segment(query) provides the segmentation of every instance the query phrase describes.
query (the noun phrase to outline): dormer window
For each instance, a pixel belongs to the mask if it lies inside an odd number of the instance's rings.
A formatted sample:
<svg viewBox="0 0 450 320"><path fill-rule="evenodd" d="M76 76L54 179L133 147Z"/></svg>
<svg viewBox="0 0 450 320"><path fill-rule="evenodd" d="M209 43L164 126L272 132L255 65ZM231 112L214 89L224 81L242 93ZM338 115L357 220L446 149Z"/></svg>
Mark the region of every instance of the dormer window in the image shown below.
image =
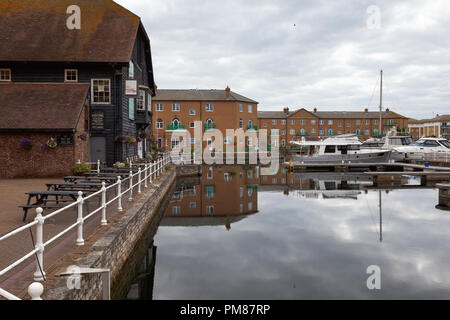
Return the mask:
<svg viewBox="0 0 450 320"><path fill-rule="evenodd" d="M65 82L78 82L78 70L76 69L65 69Z"/></svg>
<svg viewBox="0 0 450 320"><path fill-rule="evenodd" d="M0 69L0 81L11 81L11 69Z"/></svg>

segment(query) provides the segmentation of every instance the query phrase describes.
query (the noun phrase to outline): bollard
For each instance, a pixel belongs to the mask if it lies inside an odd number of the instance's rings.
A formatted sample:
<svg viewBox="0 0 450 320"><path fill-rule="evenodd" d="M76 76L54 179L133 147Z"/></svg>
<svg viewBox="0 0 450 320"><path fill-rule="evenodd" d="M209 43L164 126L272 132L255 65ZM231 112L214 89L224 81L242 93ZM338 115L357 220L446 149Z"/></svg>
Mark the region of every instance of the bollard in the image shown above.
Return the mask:
<svg viewBox="0 0 450 320"><path fill-rule="evenodd" d="M77 221L78 225L77 229L77 233L76 246L80 246L84 245L83 232L83 222L84 224L83 215L83 207L84 201L82 196L83 192L79 191L77 200L78 204L78 214Z"/></svg>
<svg viewBox="0 0 450 320"><path fill-rule="evenodd" d="M128 201L132 202L131 201L133 200L133 174L131 169L130 171L130 192Z"/></svg>
<svg viewBox="0 0 450 320"><path fill-rule="evenodd" d="M100 160L97 160L97 173L100 173Z"/></svg>
<svg viewBox="0 0 450 320"><path fill-rule="evenodd" d="M39 250L37 253L36 270L34 274L34 281L43 281L45 277L45 275L43 263L43 254L44 250L43 239L43 229L44 219L42 215L43 209L39 207L39 208L36 209L37 215L35 219L38 222L36 226L36 240L35 247Z"/></svg>
<svg viewBox="0 0 450 320"><path fill-rule="evenodd" d="M28 293L30 296L32 301L33 300L42 300L41 295L43 294L44 290L44 288L42 284L38 282L35 282L31 284L30 285L28 288Z"/></svg>
<svg viewBox="0 0 450 320"><path fill-rule="evenodd" d="M139 166L138 173L138 194L141 194L141 186L142 182L141 177L141 169Z"/></svg>
<svg viewBox="0 0 450 320"><path fill-rule="evenodd" d="M118 181L117 179L118 184L117 186L118 202L118 210L119 212L123 211L122 204L122 196L121 185L122 183L121 178L122 177L118 176Z"/></svg>
<svg viewBox="0 0 450 320"><path fill-rule="evenodd" d="M105 183L103 180L102 184L101 193L101 197L102 213L101 226L103 226L107 225L106 214L106 190Z"/></svg>

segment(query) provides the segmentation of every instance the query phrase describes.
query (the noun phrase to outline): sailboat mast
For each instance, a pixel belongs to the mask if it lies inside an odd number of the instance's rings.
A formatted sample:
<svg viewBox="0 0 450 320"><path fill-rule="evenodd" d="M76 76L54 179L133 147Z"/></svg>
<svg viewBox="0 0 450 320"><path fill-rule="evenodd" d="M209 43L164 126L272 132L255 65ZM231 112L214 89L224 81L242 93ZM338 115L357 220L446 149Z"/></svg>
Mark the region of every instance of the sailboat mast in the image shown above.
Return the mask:
<svg viewBox="0 0 450 320"><path fill-rule="evenodd" d="M382 198L381 200L382 194L380 189L379 191L379 221L380 241L381 243L383 239L382 236Z"/></svg>
<svg viewBox="0 0 450 320"><path fill-rule="evenodd" d="M382 133L382 97L383 79L383 70L380 70L380 97L379 114L379 131L378 135L380 136Z"/></svg>

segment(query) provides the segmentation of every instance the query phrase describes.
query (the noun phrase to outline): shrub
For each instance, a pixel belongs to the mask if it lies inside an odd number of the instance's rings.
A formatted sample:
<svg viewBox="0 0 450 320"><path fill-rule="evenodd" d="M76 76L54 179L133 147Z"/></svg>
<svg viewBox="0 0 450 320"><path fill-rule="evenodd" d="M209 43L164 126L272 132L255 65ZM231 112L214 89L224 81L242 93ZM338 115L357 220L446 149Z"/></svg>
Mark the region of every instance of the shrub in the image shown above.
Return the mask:
<svg viewBox="0 0 450 320"><path fill-rule="evenodd" d="M125 167L125 163L121 162L117 162L113 164L113 167L116 168L123 168Z"/></svg>
<svg viewBox="0 0 450 320"><path fill-rule="evenodd" d="M91 167L89 163L77 163L72 167L72 171L74 175L77 175L85 173L91 172Z"/></svg>

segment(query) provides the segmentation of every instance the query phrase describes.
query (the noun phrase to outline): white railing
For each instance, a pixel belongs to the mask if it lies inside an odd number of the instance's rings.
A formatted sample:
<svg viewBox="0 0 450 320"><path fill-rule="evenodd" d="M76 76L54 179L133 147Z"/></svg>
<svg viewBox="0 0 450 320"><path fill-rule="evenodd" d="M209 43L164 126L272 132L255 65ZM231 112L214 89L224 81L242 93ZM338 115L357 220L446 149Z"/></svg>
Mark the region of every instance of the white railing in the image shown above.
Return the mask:
<svg viewBox="0 0 450 320"><path fill-rule="evenodd" d="M106 208L117 200L117 211L123 211L122 204L122 198L124 194L129 193L128 201L133 201L133 189L137 187L139 195L142 191L142 183L146 189L150 183L162 174L166 166L171 163L170 155L166 154L158 160L151 163L143 165L144 169L139 167L138 171L134 173L130 170L128 177L122 180L118 175L117 182L106 187L105 182L102 182L102 188L86 197L82 196L84 192L78 191L78 200L45 216L42 215L43 209L38 207L36 210L37 215L34 221L12 231L0 237L0 242L9 238L19 233L36 226L36 241L34 250L33 250L0 271L0 277L34 255L36 256L36 270L33 275L34 281L41 281L45 280L44 264L43 255L45 248L71 230L77 227L77 235L75 243L78 247L84 245L83 232L83 225L85 221L97 213L101 211L101 225L103 226L107 224ZM76 222L44 243L43 239L43 230L46 220L56 216L65 211L76 206L78 214ZM83 204L88 200L96 196L101 196L101 205L91 212L86 215L83 214ZM18 298L4 290L0 288L0 295L8 299L13 299L17 300ZM116 196L107 202L106 192L116 187ZM36 290L37 285L32 284L32 299L36 298L38 290ZM123 182L129 182L127 189L122 191ZM137 178L136 182L133 181L136 176Z"/></svg>

